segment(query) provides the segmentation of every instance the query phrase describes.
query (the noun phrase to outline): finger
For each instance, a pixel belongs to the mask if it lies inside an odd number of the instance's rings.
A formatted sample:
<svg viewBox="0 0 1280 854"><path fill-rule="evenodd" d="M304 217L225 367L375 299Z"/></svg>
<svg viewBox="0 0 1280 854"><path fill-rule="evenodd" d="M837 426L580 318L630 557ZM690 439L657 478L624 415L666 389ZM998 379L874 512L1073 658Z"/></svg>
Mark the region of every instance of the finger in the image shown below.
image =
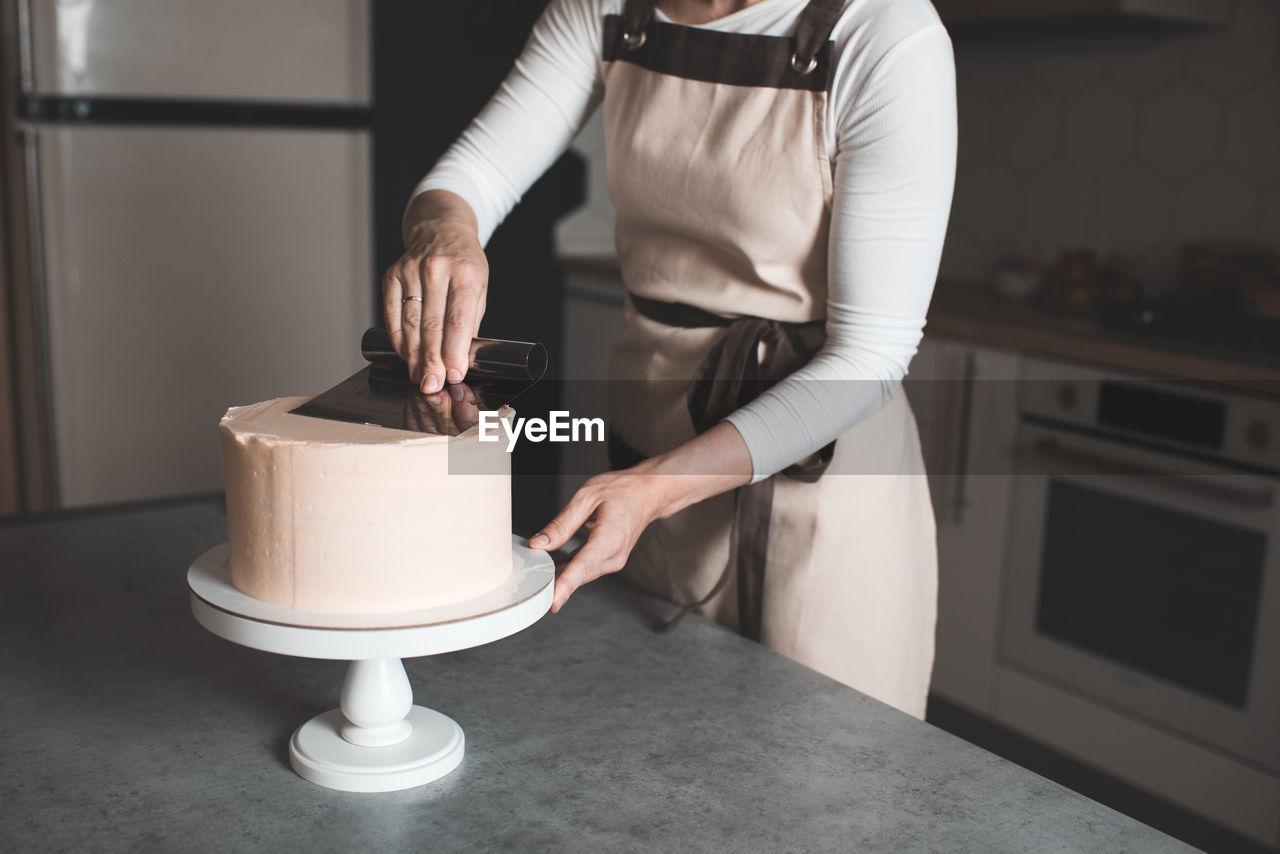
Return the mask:
<svg viewBox="0 0 1280 854"><path fill-rule="evenodd" d="M478 299L474 323L474 329L466 358L467 369L473 364L476 351L478 350L480 345L478 339L480 326L485 312L487 300L487 289L482 288ZM466 375L464 371L464 380Z"/></svg>
<svg viewBox="0 0 1280 854"><path fill-rule="evenodd" d="M397 266L393 266L385 273L382 285L383 293L383 308L385 325L396 353L402 359L406 359L404 331L401 327L401 316L402 298L404 291L403 284L400 279Z"/></svg>
<svg viewBox="0 0 1280 854"><path fill-rule="evenodd" d="M595 510L597 506L596 500L589 498L580 488L557 516L529 541L530 547L550 551L561 548L583 525Z"/></svg>
<svg viewBox="0 0 1280 854"><path fill-rule="evenodd" d="M442 356L448 383L460 383L468 371L471 342L478 325L477 311L480 286L473 278L475 274L462 265L455 269L450 285L445 316Z"/></svg>
<svg viewBox="0 0 1280 854"><path fill-rule="evenodd" d="M401 268L400 278L403 288L400 307L401 327L405 352L405 360L408 366L410 378L416 383L420 383L422 370L420 325L423 312L423 302L409 297L422 297L422 282L416 265L407 264Z"/></svg>
<svg viewBox="0 0 1280 854"><path fill-rule="evenodd" d="M447 305L451 264L448 259L434 257L425 259L422 266L424 305L421 325L421 349L423 368L421 383L422 390L427 393L434 393L444 387L445 371L441 355L443 323Z"/></svg>
<svg viewBox="0 0 1280 854"><path fill-rule="evenodd" d="M557 613L579 587L607 573L616 571L621 568L617 538L606 531L597 529L557 577L553 596L552 613Z"/></svg>

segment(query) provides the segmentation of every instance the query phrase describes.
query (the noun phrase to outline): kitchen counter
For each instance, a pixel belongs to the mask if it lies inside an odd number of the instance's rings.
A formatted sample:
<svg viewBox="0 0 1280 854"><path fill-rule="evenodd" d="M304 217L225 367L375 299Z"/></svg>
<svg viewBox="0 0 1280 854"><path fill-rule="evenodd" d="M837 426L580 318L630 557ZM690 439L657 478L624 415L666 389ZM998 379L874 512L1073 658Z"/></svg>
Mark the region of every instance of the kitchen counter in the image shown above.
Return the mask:
<svg viewBox="0 0 1280 854"><path fill-rule="evenodd" d="M1280 397L1280 359L1245 355L1191 345L1182 345L1140 335L1101 328L1091 315L1068 315L1049 311L1028 300L1004 300L988 284L969 280L945 279L938 281L930 306L925 329L926 334L1025 354L1174 379L1272 397ZM619 267L613 257L560 257L562 271L599 280L617 280L619 300L623 289Z"/></svg>
<svg viewBox="0 0 1280 854"><path fill-rule="evenodd" d="M1280 398L1280 360L1232 354L1188 345L1184 346L1099 327L1091 315L1070 316L1049 311L1029 301L1005 300L986 286L960 281L939 281L928 314L926 334L965 340L984 346L1075 362L1090 363L1113 369L1170 378Z"/></svg>
<svg viewBox="0 0 1280 854"><path fill-rule="evenodd" d="M580 590L562 614L488 647L405 662L418 701L456 718L468 736L463 766L436 784L396 793L357 795L323 789L298 778L287 766L286 740L297 725L336 704L346 664L282 657L235 646L201 629L190 615L184 573L194 557L226 538L219 502L203 500L62 514L0 524L0 769L0 835L6 851L108 850L221 851L565 850L1168 851L1182 848L1169 837L695 617L667 636L650 627L672 607L611 579Z"/></svg>

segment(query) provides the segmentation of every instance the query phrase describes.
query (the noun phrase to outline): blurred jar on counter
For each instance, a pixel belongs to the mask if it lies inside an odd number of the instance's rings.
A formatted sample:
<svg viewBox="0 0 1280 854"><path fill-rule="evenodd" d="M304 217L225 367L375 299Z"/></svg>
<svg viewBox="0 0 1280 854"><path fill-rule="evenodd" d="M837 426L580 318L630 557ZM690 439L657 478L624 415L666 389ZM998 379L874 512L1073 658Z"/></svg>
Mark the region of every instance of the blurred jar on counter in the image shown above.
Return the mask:
<svg viewBox="0 0 1280 854"><path fill-rule="evenodd" d="M1086 248L1075 248L1062 253L1044 275L1039 295L1041 303L1051 310L1064 313L1086 313L1094 311L1100 302L1115 303L1127 303L1137 300L1142 294L1142 288L1133 265L1125 256L1113 252L1102 261L1094 250Z"/></svg>

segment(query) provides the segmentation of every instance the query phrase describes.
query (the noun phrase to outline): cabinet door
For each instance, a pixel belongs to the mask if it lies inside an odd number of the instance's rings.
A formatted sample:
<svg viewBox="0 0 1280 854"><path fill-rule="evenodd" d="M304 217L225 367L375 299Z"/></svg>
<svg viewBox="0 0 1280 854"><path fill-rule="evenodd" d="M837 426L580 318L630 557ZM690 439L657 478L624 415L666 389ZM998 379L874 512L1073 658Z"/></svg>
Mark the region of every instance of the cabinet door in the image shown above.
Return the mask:
<svg viewBox="0 0 1280 854"><path fill-rule="evenodd" d="M926 338L910 370L916 387L911 399L918 418L938 521L939 607L932 692L984 714L991 708L999 615L997 605L1005 558L1017 421L1016 381L1019 369L1019 356L943 339Z"/></svg>
<svg viewBox="0 0 1280 854"><path fill-rule="evenodd" d="M906 388L917 422L937 525L941 528L956 525L963 517L964 483L963 471L967 461L968 412L972 405L973 377L975 357L973 348L944 339L924 338L910 367Z"/></svg>

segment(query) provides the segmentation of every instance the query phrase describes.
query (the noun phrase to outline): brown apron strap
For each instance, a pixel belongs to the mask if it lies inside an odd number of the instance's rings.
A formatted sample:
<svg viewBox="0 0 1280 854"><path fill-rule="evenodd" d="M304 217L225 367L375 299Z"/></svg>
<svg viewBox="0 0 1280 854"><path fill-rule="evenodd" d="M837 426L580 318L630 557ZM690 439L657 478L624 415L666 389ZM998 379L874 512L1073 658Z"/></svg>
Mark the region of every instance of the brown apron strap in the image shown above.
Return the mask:
<svg viewBox="0 0 1280 854"><path fill-rule="evenodd" d="M812 359L813 352L800 335L801 328L822 323L792 324L757 317L725 318L688 305L668 303L629 295L638 313L662 324L677 326L727 326L727 334L712 348L696 371L688 393L688 408L696 433L702 433ZM761 639L764 579L774 487L773 477L738 488L735 495L735 515L731 535L730 557L720 578L709 593L683 608L663 629L671 631L689 611L705 604L723 588L736 569L738 577L739 632L754 641ZM834 441L823 448L811 459L788 467L782 474L807 482L816 481L826 469L834 453ZM762 361L759 356L762 343L767 345L768 357ZM708 322L697 323L700 312Z"/></svg>
<svg viewBox="0 0 1280 854"><path fill-rule="evenodd" d="M725 567L717 581L707 593L695 601L682 606L678 612L660 628L661 632L666 633L673 631L680 623L688 613L705 605L723 589L732 575L737 565L733 557L738 547L738 539L737 508L740 502L741 494L735 491L735 520L730 533L730 557ZM740 598L740 612L742 611Z"/></svg>
<svg viewBox="0 0 1280 854"><path fill-rule="evenodd" d="M797 22L794 38L795 42L795 56L792 63L798 71L808 68L815 59L819 51L828 40L846 5L845 0L810 0Z"/></svg>
<svg viewBox="0 0 1280 854"><path fill-rule="evenodd" d="M622 14L623 27L621 37L630 47L638 47L643 40L641 35L653 17L656 6L658 0L626 0Z"/></svg>
<svg viewBox="0 0 1280 854"><path fill-rule="evenodd" d="M714 313L692 305L662 301L640 296L630 292L627 297L639 314L667 326L685 328L726 327L731 325L735 319Z"/></svg>
<svg viewBox="0 0 1280 854"><path fill-rule="evenodd" d="M759 642L762 637L764 586L775 479L771 477L759 482L746 485L737 489L737 503L731 542L732 546L730 566L737 566L738 590L739 629L740 635Z"/></svg>

